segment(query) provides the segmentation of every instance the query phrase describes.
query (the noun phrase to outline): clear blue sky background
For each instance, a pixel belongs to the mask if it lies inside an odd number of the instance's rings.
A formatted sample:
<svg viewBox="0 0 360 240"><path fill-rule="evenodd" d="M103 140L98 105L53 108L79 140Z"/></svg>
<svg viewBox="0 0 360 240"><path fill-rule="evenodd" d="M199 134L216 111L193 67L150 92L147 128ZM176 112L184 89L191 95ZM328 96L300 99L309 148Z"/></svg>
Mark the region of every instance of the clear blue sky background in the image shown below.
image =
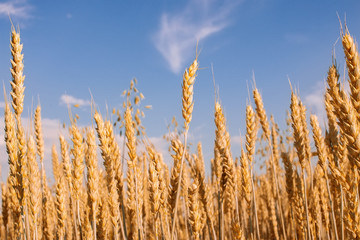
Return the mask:
<svg viewBox="0 0 360 240"><path fill-rule="evenodd" d="M30 110L32 101L40 97L48 144L57 143L58 125L69 120L65 102L79 103L82 107L74 111L81 116L79 124L90 124L89 89L103 114L106 106L119 108L123 100L121 93L135 76L139 82L138 87L145 96L144 105L151 104L153 108L143 121L149 136L166 152L166 143L160 138L166 131L166 124L175 115L181 124L181 84L183 71L194 60L197 40L201 51L199 58L200 69L194 88L195 105L191 130L191 142L203 141L206 160L211 159L214 134L213 114L214 104L214 90L211 69L213 63L215 77L228 122L228 127L233 138L234 155L239 154L239 132L245 133L245 108L248 97L248 87L252 90L252 77L254 71L257 85L262 94L267 112L275 115L275 120L284 128L285 114L290 102L289 78L298 89L310 112L321 115L322 93L327 70L331 62L333 46L340 35L340 27L337 12L343 22L345 18L350 32L356 39L360 34L360 1L339 1L331 0L315 1L261 0L229 0L221 1L211 0L151 1L70 0L56 1L13 0L0 2L0 79L10 91L10 52L9 43L11 26L8 15L9 13L14 24L20 26L23 48L26 79L25 105L24 118ZM344 58L340 41L335 48L340 69L344 68ZM3 168L7 168L5 151L2 144L1 160Z"/></svg>

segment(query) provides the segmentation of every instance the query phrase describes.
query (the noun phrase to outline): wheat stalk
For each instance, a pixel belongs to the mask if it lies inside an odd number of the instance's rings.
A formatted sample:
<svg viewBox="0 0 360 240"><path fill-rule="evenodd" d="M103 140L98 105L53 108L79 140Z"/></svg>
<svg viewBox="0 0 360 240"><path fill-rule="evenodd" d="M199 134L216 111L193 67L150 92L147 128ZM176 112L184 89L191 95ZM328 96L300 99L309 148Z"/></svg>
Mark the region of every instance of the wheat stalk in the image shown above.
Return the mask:
<svg viewBox="0 0 360 240"><path fill-rule="evenodd" d="M56 202L55 202L57 214L57 238L61 240L66 238L65 237L65 226L66 218L66 214L65 195L66 197L65 188L65 183L64 179L61 175L58 179L56 186Z"/></svg>
<svg viewBox="0 0 360 240"><path fill-rule="evenodd" d="M76 211L77 221L76 226L78 226L79 227L80 237L82 237L81 215L80 210L80 191L83 180L84 162L83 164L84 158L84 149L83 138L78 128L75 124L73 125L72 125L70 129L71 139L73 143L73 149L71 149L71 152L73 156L72 163L73 163L72 176L72 180L73 194L76 206Z"/></svg>
<svg viewBox="0 0 360 240"><path fill-rule="evenodd" d="M114 160L111 155L110 143L110 139L114 139L112 129L109 122L105 123L109 126L107 128L101 116L98 112L95 112L94 117L95 121L97 125L96 129L100 143L101 154L104 160L104 164L106 172L106 177L108 189L108 200L110 211L111 216L111 220L113 227L116 239L118 238L118 234L117 234L119 226L119 222L121 221L119 207L118 209L119 203L119 198L118 193L116 189L116 183L114 167L115 163L112 161ZM120 228L123 236L125 235L122 224L120 224Z"/></svg>
<svg viewBox="0 0 360 240"><path fill-rule="evenodd" d="M5 107L5 111L4 115L5 121L5 136L6 150L8 155L9 173L9 181L11 185L8 190L11 192L15 192L19 184L17 176L18 172L18 166L17 162L18 158L18 144L16 136L16 125L14 116L10 109L9 105L6 101ZM10 194L11 203L11 207L13 211L13 215L15 228L15 233L21 233L21 206L18 198L16 194Z"/></svg>
<svg viewBox="0 0 360 240"><path fill-rule="evenodd" d="M38 164L36 160L36 157L35 142L32 136L30 136L27 144L28 148L27 159L28 157L28 166L30 178L29 181L29 201L30 215L34 225L33 230L34 228L34 233L32 238L36 240L38 239L38 233L39 217L38 215L40 211L40 207L41 203L40 201L41 197L41 181Z"/></svg>
<svg viewBox="0 0 360 240"><path fill-rule="evenodd" d="M302 184L304 185L302 195L303 193L303 201L305 208L307 227L307 234L310 239L310 231L308 211L307 203L306 190L306 184L304 170L306 166L307 155L306 151L306 139L303 135L307 133L304 129L303 115L305 113L301 109L302 104L297 95L292 91L291 98L291 103L290 107L291 111L292 126L293 128L294 144L297 151L298 158L301 166L301 170L302 174L303 182Z"/></svg>
<svg viewBox="0 0 360 240"><path fill-rule="evenodd" d="M96 146L97 148L95 134L93 129L87 130L86 139L86 152L85 156L87 169L87 175L88 205L90 213L89 214L91 220L91 224L93 229L93 235L95 240L96 240L96 218L98 210L99 188L99 179L97 161Z"/></svg>
<svg viewBox="0 0 360 240"><path fill-rule="evenodd" d="M313 134L315 145L317 149L317 153L319 160L319 162L318 162L324 173L325 178L328 192L332 216L332 220L334 231L335 239L338 239L337 227L336 225L334 209L333 203L330 191L329 182L327 172L327 161L326 163L327 157L327 151L325 147L325 142L322 136L320 127L316 116L315 115L311 115L310 120L311 125L313 129Z"/></svg>
<svg viewBox="0 0 360 240"><path fill-rule="evenodd" d="M283 235L286 240L285 226L284 223L282 205L281 207L281 202L279 201L280 197L279 188L279 183L278 179L275 165L275 161L273 153L273 148L271 140L271 133L267 116L266 112L264 107L262 98L257 88L255 87L253 91L254 101L256 105L256 112L261 124L265 137L268 142L272 154L271 159L272 169L275 181L274 182L276 194L275 198L276 198L279 211L281 226L282 224Z"/></svg>
<svg viewBox="0 0 360 240"><path fill-rule="evenodd" d="M198 68L197 56L190 66L188 70L186 70L183 76L182 93L182 113L184 120L184 130L185 128L184 137L184 146L187 147L187 136L190 122L192 118L193 106L193 88ZM172 225L171 240L174 239L177 209L180 193L181 184L179 184L176 192L176 196L174 208L174 216L172 220ZM184 155L185 151L184 151L181 158L180 173L180 178L179 182L181 182L181 179L184 166Z"/></svg>

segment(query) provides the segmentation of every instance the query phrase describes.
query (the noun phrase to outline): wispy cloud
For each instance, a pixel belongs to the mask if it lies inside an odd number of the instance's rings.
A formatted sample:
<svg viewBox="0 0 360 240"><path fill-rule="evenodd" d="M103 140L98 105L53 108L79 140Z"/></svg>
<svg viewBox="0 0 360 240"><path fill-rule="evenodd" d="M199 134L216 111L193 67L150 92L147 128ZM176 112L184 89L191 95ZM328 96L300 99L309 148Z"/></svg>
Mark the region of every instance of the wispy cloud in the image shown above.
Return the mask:
<svg viewBox="0 0 360 240"><path fill-rule="evenodd" d="M232 136L231 139L231 144L232 146L236 146L237 148L243 146L240 144L244 144L245 141L244 140L242 136L238 135L234 136Z"/></svg>
<svg viewBox="0 0 360 240"><path fill-rule="evenodd" d="M191 56L192 51L196 45L197 41L203 40L227 27L230 21L229 21L231 10L242 0L229 0L225 1L207 0L195 1L197 0L189 0L184 9L176 13L162 13L160 26L153 39L156 47L169 64L171 69L174 73L178 73L183 67L184 62Z"/></svg>
<svg viewBox="0 0 360 240"><path fill-rule="evenodd" d="M77 98L73 96L65 94L62 94L60 98L60 105L78 105L80 107L84 107L92 105L90 104L92 103L88 100L84 100L84 99Z"/></svg>
<svg viewBox="0 0 360 240"><path fill-rule="evenodd" d="M0 5L0 17L7 17L9 16L13 18L17 18L26 19L31 17L31 10L34 8L25 0L9 0L11 1L1 2Z"/></svg>
<svg viewBox="0 0 360 240"><path fill-rule="evenodd" d="M324 121L326 118L326 113L324 105L324 103L325 83L322 81L318 81L315 85L312 90L309 94L305 95L304 99L304 103L306 107L310 112L309 113L317 115L320 123L322 124L326 123Z"/></svg>

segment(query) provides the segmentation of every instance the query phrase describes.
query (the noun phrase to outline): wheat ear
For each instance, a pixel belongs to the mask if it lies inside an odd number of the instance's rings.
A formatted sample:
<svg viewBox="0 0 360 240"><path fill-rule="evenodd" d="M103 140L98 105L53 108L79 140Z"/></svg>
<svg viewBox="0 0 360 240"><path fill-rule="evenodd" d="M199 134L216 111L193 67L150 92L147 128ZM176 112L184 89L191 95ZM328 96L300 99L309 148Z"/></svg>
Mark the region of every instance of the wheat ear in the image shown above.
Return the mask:
<svg viewBox="0 0 360 240"><path fill-rule="evenodd" d="M4 115L5 121L5 136L6 150L8 155L9 173L9 181L10 185L9 187L9 191L12 192L16 191L19 183L17 178L18 170L18 163L17 165L18 154L17 150L18 148L18 144L16 136L16 124L14 116L10 109L9 105L6 101L5 107L5 111ZM11 203L11 207L13 211L13 214L15 233L18 234L21 232L21 210L20 203L16 194L10 194Z"/></svg>
<svg viewBox="0 0 360 240"><path fill-rule="evenodd" d="M41 121L41 109L40 105L38 105L35 111L34 118L35 132L37 148L37 154L38 154L40 158L40 159L41 164L44 158L44 143L42 130Z"/></svg>
<svg viewBox="0 0 360 240"><path fill-rule="evenodd" d="M108 203L110 208L111 220L115 234L115 238L118 239L118 230L119 226L118 222L122 220L120 218L119 203L119 197L116 188L115 170L114 169L115 164L111 155L110 144L110 139L109 135L113 135L113 131L110 132L106 131L113 128L106 128L103 120L101 116L98 112L95 112L94 117L97 126L96 129L100 143L101 154L104 160L104 164L106 172L106 178L108 189ZM122 232L124 237L125 235L124 230ZM122 225L121 228L122 230Z"/></svg>
<svg viewBox="0 0 360 240"><path fill-rule="evenodd" d="M151 218L153 222L153 224L150 228L151 234L152 234L154 238L158 238L159 234L158 218L161 205L161 200L160 202L161 194L161 193L159 189L160 187L159 174L160 174L157 170L156 165L160 164L159 156L151 146L148 146L147 149L148 154L150 158L149 167L149 195L151 207Z"/></svg>
<svg viewBox="0 0 360 240"><path fill-rule="evenodd" d="M275 181L274 183L275 187L276 195L275 197L277 201L277 203L279 207L280 220L282 227L284 239L286 240L285 226L284 223L282 207L280 199L279 187L280 188L275 165L275 160L273 154L273 148L271 140L271 133L267 116L264 106L262 98L257 88L255 87L253 91L254 100L256 107L256 112L260 121L262 128L269 145L271 152L271 161L272 169Z"/></svg>
<svg viewBox="0 0 360 240"><path fill-rule="evenodd" d="M360 227L359 223L360 221L358 212L359 208L358 186L358 177L359 179L358 168L357 170L356 168L349 171L347 178L348 184L349 182L350 188L346 191L347 202L348 204L346 210L347 213L345 218L345 222L347 226L347 230L349 234L351 239L358 239L360 236Z"/></svg>
<svg viewBox="0 0 360 240"><path fill-rule="evenodd" d="M221 106L220 103L216 102L215 105L214 121L216 126L215 133L214 154L214 167L216 179L217 184L220 186L220 181L222 173L221 155L220 152L221 150L224 146L224 139L226 128L225 123L224 125L225 119L224 114Z"/></svg>
<svg viewBox="0 0 360 240"><path fill-rule="evenodd" d="M293 129L294 143L295 147L297 151L298 158L301 166L301 170L303 181L304 186L303 189L303 199L306 213L307 231L308 236L310 239L310 230L308 212L306 193L306 185L304 169L306 168L306 163L307 165L306 158L306 149L305 144L306 146L304 135L305 132L301 114L302 114L300 101L297 95L292 91L291 98L291 104L290 104L292 124Z"/></svg>
<svg viewBox="0 0 360 240"><path fill-rule="evenodd" d="M282 158L285 170L285 171L286 191L288 196L288 200L291 206L295 200L295 183L294 178L295 180L294 173L293 163L288 153L284 152L282 152L281 156Z"/></svg>
<svg viewBox="0 0 360 240"><path fill-rule="evenodd" d="M353 38L349 33L347 29L346 32L342 37L342 43L344 51L346 58L346 63L348 71L349 80L349 84L351 92L351 96L350 98L353 106L358 114L358 118L357 116L358 121L360 121L360 115L359 117L360 111L360 62L359 55L356 42L355 42Z"/></svg>
<svg viewBox="0 0 360 240"><path fill-rule="evenodd" d="M196 180L195 178L193 183L189 189L189 221L191 225L192 231L192 233L194 240L200 240L201 222L200 206L199 195L199 187L197 179Z"/></svg>
<svg viewBox="0 0 360 240"><path fill-rule="evenodd" d="M184 127L187 131L189 129L189 125L192 118L193 106L193 86L195 81L196 75L198 68L198 63L196 58L190 66L188 70L185 70L185 72L183 76L182 93L182 113L184 120Z"/></svg>
<svg viewBox="0 0 360 240"><path fill-rule="evenodd" d="M38 231L39 217L38 215L40 211L41 199L41 181L38 164L36 160L36 151L35 142L32 136L30 136L27 144L28 148L27 159L28 157L28 167L30 175L29 184L29 201L30 215L32 219L34 226L34 230L33 239L37 240L38 238Z"/></svg>
<svg viewBox="0 0 360 240"><path fill-rule="evenodd" d="M17 173L16 177L18 184L16 190L21 209L21 217L24 230L20 232L26 234L26 229L27 224L26 217L26 213L27 209L26 208L28 197L28 188L29 182L28 167L26 155L27 149L24 129L21 123L21 119L20 116L17 120L17 131L16 131L18 146Z"/></svg>
<svg viewBox="0 0 360 240"><path fill-rule="evenodd" d="M23 46L20 42L20 32L16 32L13 27L11 35L11 50L12 58L11 62L12 68L10 69L13 80L11 82L12 92L11 90L12 101L12 105L17 119L21 117L20 116L23 110L24 92L25 88L24 83L25 76L23 74L23 69L24 67L22 50Z"/></svg>
<svg viewBox="0 0 360 240"><path fill-rule="evenodd" d="M241 227L239 223L233 222L232 224L232 228L233 236L235 240L243 240L245 239L243 233L241 229Z"/></svg>
<svg viewBox="0 0 360 240"><path fill-rule="evenodd" d="M168 201L169 203L169 207L170 207L169 211L173 217L175 214L175 204L176 200L177 192L178 191L181 179L180 177L181 161L181 157L183 154L184 148L180 140L176 139L171 140L172 149L174 153L172 156L173 160L174 160L174 164L171 170L170 184Z"/></svg>
<svg viewBox="0 0 360 240"><path fill-rule="evenodd" d="M12 58L11 62L12 68L10 69L12 77L11 85L12 89L11 93L12 99L12 105L14 110L17 123L17 133L16 133L18 144L18 156L17 165L18 171L17 173L18 185L16 189L21 209L21 215L24 231L25 235L25 228L26 224L25 217L27 196L28 182L26 154L26 146L25 133L23 127L21 123L21 114L23 110L24 92L25 88L24 83L25 76L23 74L23 70L24 66L23 61L23 55L21 52L23 47L20 43L20 33L15 31L14 27L12 30L11 45L11 50Z"/></svg>
<svg viewBox="0 0 360 240"><path fill-rule="evenodd" d="M52 201L51 197L51 193L46 181L44 182L43 195L42 215L42 232L44 239L52 239L54 238L52 229L54 225L53 224L51 217L51 201ZM45 178L46 180L46 175Z"/></svg>
<svg viewBox="0 0 360 240"><path fill-rule="evenodd" d="M108 218L109 212L108 203L107 198L108 200L108 193L106 184L107 182L105 178L102 173L103 172L100 172L99 176L99 184L100 188L99 189L99 193L101 197L99 197L99 207L97 219L98 219L96 228L97 230L97 238L100 239L107 239L108 235L109 228L108 227Z"/></svg>
<svg viewBox="0 0 360 240"><path fill-rule="evenodd" d="M68 233L71 234L70 231L74 232L76 237L78 235L78 231L75 222L76 224L76 218L75 207L73 191L72 174L72 167L70 162L69 149L68 143L62 135L60 135L59 138L61 151L62 165L64 176L64 180L66 181L66 185L68 190L69 191L68 196L70 207L70 216L72 216L68 218L68 223L71 227L71 230L68 226Z"/></svg>
<svg viewBox="0 0 360 240"><path fill-rule="evenodd" d="M52 163L53 169L53 173L56 183L57 181L57 179L62 176L62 171L61 167L59 163L59 159L55 144L53 144L51 150Z"/></svg>
<svg viewBox="0 0 360 240"><path fill-rule="evenodd" d="M246 143L247 157L250 162L250 164L252 164L254 156L255 151L255 147L257 131L255 118L255 114L253 109L250 104L246 108L246 136L245 134L246 139Z"/></svg>
<svg viewBox="0 0 360 240"><path fill-rule="evenodd" d="M4 183L2 183L1 186L1 195L2 205L1 203L2 208L1 212L2 214L5 231L5 239L8 239L8 231L9 215L10 211L9 200L9 195L8 186Z"/></svg>
<svg viewBox="0 0 360 240"><path fill-rule="evenodd" d="M86 138L86 142L87 146L85 155L87 170L87 180L88 202L88 206L91 212L89 213L93 230L93 235L95 240L96 240L96 218L98 210L99 186L99 179L97 162L96 145L96 140L94 131L95 130L91 129L87 131Z"/></svg>
<svg viewBox="0 0 360 240"><path fill-rule="evenodd" d="M336 116L334 113L334 108L332 104L331 103L331 97L328 91L325 94L325 99L324 104L325 102L325 108L328 121L327 127L328 129L325 134L325 140L328 147L328 149L333 157L335 162L338 162L337 156L338 146L337 147L338 141L338 126L336 121Z"/></svg>
<svg viewBox="0 0 360 240"><path fill-rule="evenodd" d="M129 233L133 238L137 238L136 235L143 236L140 227L140 220L139 202L138 196L139 192L138 190L139 186L137 178L137 172L136 172L138 157L136 151L136 141L131 112L130 108L127 108L125 112L125 133L127 141L128 155L129 158L127 162L128 168L127 174L128 194L128 207L130 215L131 224L130 233Z"/></svg>
<svg viewBox="0 0 360 240"><path fill-rule="evenodd" d="M190 122L192 118L193 104L193 87L195 80L198 68L197 56L196 58L190 66L188 70L186 70L183 76L182 93L182 113L184 120L184 130L185 128L184 137L184 146L186 149L187 142L187 138L189 127ZM181 184L179 184L176 192L176 196L174 210L174 216L172 220L172 225L171 240L174 240L175 228L176 219L178 200L179 202ZM185 151L184 151L181 158L180 173L180 178L179 182L181 182L182 174L184 166L184 155Z"/></svg>
<svg viewBox="0 0 360 240"><path fill-rule="evenodd" d="M242 188L242 195L247 203L247 208L249 216L250 216L251 204L251 182L252 180L250 174L249 165L249 161L247 155L242 147L241 148L241 154L240 158L241 170L242 182L241 180Z"/></svg>
<svg viewBox="0 0 360 240"><path fill-rule="evenodd" d="M71 139L73 143L73 148L71 151L73 157L72 161L73 165L73 171L72 179L74 199L76 204L76 209L77 223L74 223L79 227L80 237L82 237L82 233L80 205L80 192L83 180L84 162L83 164L84 158L84 149L83 138L78 127L74 124L73 124L70 129Z"/></svg>
<svg viewBox="0 0 360 240"><path fill-rule="evenodd" d="M62 162L61 164L63 168L62 172L63 171L68 188L70 192L70 195L72 195L73 186L72 181L72 173L70 160L68 143L62 135L59 136L59 137L61 152L61 156Z"/></svg>
<svg viewBox="0 0 360 240"><path fill-rule="evenodd" d="M335 218L334 207L330 191L329 182L327 172L327 161L326 163L327 157L327 150L325 146L325 141L323 137L322 136L320 127L316 116L315 115L311 115L310 120L311 125L313 129L313 134L315 145L317 150L317 154L319 159L319 164L323 170L326 182L329 199L331 210L332 216L332 220L334 231L335 239L338 239L338 236L336 222Z"/></svg>
<svg viewBox="0 0 360 240"><path fill-rule="evenodd" d="M66 196L65 189L66 188L65 181L63 176L59 176L56 186L56 203L55 201L57 216L57 239L61 240L65 239L65 227L67 211L65 203Z"/></svg>
<svg viewBox="0 0 360 240"><path fill-rule="evenodd" d="M253 91L254 100L256 107L256 112L259 118L262 128L263 131L267 140L271 139L270 138L270 129L269 124L265 110L262 98L257 88L256 87Z"/></svg>
<svg viewBox="0 0 360 240"><path fill-rule="evenodd" d="M215 137L214 158L215 168L217 179L216 183L218 188L218 206L220 211L219 214L219 239L224 239L224 228L223 199L223 195L226 184L221 184L221 180L225 183L224 181L227 177L226 172L224 178L223 175L224 171L223 168L224 166L223 155L226 144L226 122L222 107L220 103L216 101L215 104L215 111L214 118L216 128L215 133Z"/></svg>
<svg viewBox="0 0 360 240"><path fill-rule="evenodd" d="M339 83L339 76L336 68L333 64L329 69L328 73L327 82L329 86L328 91L331 97L331 102L334 107L334 112L337 117L339 121L339 126L343 132L347 140L348 144L347 143L348 156L350 163L354 166L360 167L360 161L357 156L359 155L360 151L360 140L359 123L357 119L357 113L355 109L348 99L345 92L342 90L340 90Z"/></svg>
<svg viewBox="0 0 360 240"><path fill-rule="evenodd" d="M209 193L209 186L206 184L205 179L205 171L204 162L201 143L199 142L197 146L198 157L196 157L195 166L194 173L195 171L195 178L197 178L199 188L198 193L199 191L199 198L202 203L206 217L206 219L210 225L210 229L212 233L212 237L216 240L216 235L213 222L212 219L212 214L211 210L212 208L212 204L211 197Z"/></svg>

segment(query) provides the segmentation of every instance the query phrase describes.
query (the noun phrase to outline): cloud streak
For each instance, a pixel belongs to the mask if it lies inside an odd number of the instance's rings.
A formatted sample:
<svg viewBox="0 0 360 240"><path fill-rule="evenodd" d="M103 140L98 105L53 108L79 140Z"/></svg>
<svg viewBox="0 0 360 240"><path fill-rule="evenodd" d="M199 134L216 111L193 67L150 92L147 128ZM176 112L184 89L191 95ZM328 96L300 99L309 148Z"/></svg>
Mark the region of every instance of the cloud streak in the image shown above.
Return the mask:
<svg viewBox="0 0 360 240"><path fill-rule="evenodd" d="M31 17L30 11L31 13L32 7L32 6L28 4L26 0L12 0L0 3L0 17L6 17L11 16L9 17L16 18L27 19Z"/></svg>
<svg viewBox="0 0 360 240"><path fill-rule="evenodd" d="M77 98L73 96L65 94L62 94L60 98L60 105L78 105L80 107L84 107L92 105L90 104L92 103L88 100L84 100L84 99Z"/></svg>
<svg viewBox="0 0 360 240"><path fill-rule="evenodd" d="M161 17L160 26L153 38L155 46L169 64L172 72L177 73L182 69L185 62L191 54L192 49L196 46L197 41L201 41L222 30L228 26L231 11L240 1L228 1L204 0L200 1L190 0L184 9L177 13L163 13Z"/></svg>

